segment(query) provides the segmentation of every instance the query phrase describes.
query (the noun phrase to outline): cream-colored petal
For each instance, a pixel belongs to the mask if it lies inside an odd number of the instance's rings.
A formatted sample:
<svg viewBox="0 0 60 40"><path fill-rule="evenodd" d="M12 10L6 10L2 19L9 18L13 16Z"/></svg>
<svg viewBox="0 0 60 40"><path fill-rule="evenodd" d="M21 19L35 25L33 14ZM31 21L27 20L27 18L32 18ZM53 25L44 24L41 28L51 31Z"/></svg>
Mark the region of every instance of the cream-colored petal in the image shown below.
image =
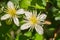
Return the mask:
<svg viewBox="0 0 60 40"><path fill-rule="evenodd" d="M15 24L18 26L19 26L19 21L17 17L14 17L13 19Z"/></svg>
<svg viewBox="0 0 60 40"><path fill-rule="evenodd" d="M37 10L33 10L33 15L37 16Z"/></svg>
<svg viewBox="0 0 60 40"><path fill-rule="evenodd" d="M14 6L14 5L10 0L7 4L8 8L12 8L13 10Z"/></svg>
<svg viewBox="0 0 60 40"><path fill-rule="evenodd" d="M43 34L43 30L42 26L38 25L35 26L36 31L40 34Z"/></svg>
<svg viewBox="0 0 60 40"><path fill-rule="evenodd" d="M29 19L32 15L32 13L27 11L25 13L27 19Z"/></svg>
<svg viewBox="0 0 60 40"><path fill-rule="evenodd" d="M24 30L29 28L30 26L30 24L28 23L26 23L21 26L21 30Z"/></svg>
<svg viewBox="0 0 60 40"><path fill-rule="evenodd" d="M38 19L40 19L40 12L37 16Z"/></svg>
<svg viewBox="0 0 60 40"><path fill-rule="evenodd" d="M2 16L1 19L1 20L5 20L11 17L10 16L9 14L6 14Z"/></svg>
<svg viewBox="0 0 60 40"><path fill-rule="evenodd" d="M24 14L26 12L22 9L18 9L20 10L17 10L16 14L20 15L18 14Z"/></svg>
<svg viewBox="0 0 60 40"><path fill-rule="evenodd" d="M40 14L36 17L39 19L41 20L39 21L44 21L46 19L47 15L45 14L41 14L40 16Z"/></svg>

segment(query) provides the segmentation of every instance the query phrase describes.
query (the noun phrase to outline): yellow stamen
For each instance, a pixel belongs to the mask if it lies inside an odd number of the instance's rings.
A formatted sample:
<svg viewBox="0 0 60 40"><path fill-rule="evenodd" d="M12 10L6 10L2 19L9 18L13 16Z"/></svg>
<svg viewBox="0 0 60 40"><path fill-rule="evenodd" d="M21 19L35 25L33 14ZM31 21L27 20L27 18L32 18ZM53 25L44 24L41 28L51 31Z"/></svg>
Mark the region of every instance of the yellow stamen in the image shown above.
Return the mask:
<svg viewBox="0 0 60 40"><path fill-rule="evenodd" d="M30 23L34 25L35 24L37 23L37 19L35 15L33 15L30 19Z"/></svg>
<svg viewBox="0 0 60 40"><path fill-rule="evenodd" d="M16 12L15 8L11 9L13 8L8 8L8 12L11 16L11 17L15 16Z"/></svg>

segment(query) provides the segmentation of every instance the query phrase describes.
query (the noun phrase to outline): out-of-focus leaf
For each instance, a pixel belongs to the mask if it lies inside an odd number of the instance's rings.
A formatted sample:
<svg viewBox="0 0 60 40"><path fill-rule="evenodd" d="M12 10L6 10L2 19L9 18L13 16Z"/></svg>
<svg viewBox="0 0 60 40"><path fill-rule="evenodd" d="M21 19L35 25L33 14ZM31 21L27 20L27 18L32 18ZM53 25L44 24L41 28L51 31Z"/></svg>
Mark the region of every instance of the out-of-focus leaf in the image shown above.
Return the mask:
<svg viewBox="0 0 60 40"><path fill-rule="evenodd" d="M37 3L35 7L37 9L45 9L45 7L41 6L40 7Z"/></svg>
<svg viewBox="0 0 60 40"><path fill-rule="evenodd" d="M53 28L49 28L50 31L56 30Z"/></svg>
<svg viewBox="0 0 60 40"><path fill-rule="evenodd" d="M0 26L0 33L4 34L4 35L9 32L9 31L12 27L10 24L9 26L4 23L6 22L0 22L3 24L1 28Z"/></svg>
<svg viewBox="0 0 60 40"><path fill-rule="evenodd" d="M16 5L20 4L19 3L19 0L10 0Z"/></svg>
<svg viewBox="0 0 60 40"><path fill-rule="evenodd" d="M20 35L19 38L19 40L27 40L29 38L23 35Z"/></svg>
<svg viewBox="0 0 60 40"><path fill-rule="evenodd" d="M57 11L59 12L55 14L55 20L60 20L60 11Z"/></svg>
<svg viewBox="0 0 60 40"><path fill-rule="evenodd" d="M57 8L53 7L52 10L53 12L57 12L59 10Z"/></svg>
<svg viewBox="0 0 60 40"><path fill-rule="evenodd" d="M15 30L16 31L18 27L15 25L12 26L13 30Z"/></svg>
<svg viewBox="0 0 60 40"><path fill-rule="evenodd" d="M46 6L46 3L49 1L47 0L42 0L44 6Z"/></svg>
<svg viewBox="0 0 60 40"><path fill-rule="evenodd" d="M19 38L20 34L17 35L15 40L19 40Z"/></svg>
<svg viewBox="0 0 60 40"><path fill-rule="evenodd" d="M28 37L31 37L32 35L31 31L29 31L24 34L24 35Z"/></svg>
<svg viewBox="0 0 60 40"><path fill-rule="evenodd" d="M56 17L55 16L55 20L60 20L60 16Z"/></svg>
<svg viewBox="0 0 60 40"><path fill-rule="evenodd" d="M24 25L24 20L20 21L21 26L23 23Z"/></svg>
<svg viewBox="0 0 60 40"><path fill-rule="evenodd" d="M60 9L60 0L57 0L57 5Z"/></svg>
<svg viewBox="0 0 60 40"><path fill-rule="evenodd" d="M23 8L27 9L31 4L31 1L33 0L21 0L20 5L21 8Z"/></svg>
<svg viewBox="0 0 60 40"><path fill-rule="evenodd" d="M6 19L6 24L9 25L11 25L12 21L11 19L7 20Z"/></svg>
<svg viewBox="0 0 60 40"><path fill-rule="evenodd" d="M31 4L34 5L37 3L37 0L32 0Z"/></svg>
<svg viewBox="0 0 60 40"><path fill-rule="evenodd" d="M0 27L2 25L0 21Z"/></svg>
<svg viewBox="0 0 60 40"><path fill-rule="evenodd" d="M35 35L35 40L43 40L43 35L39 35L37 32Z"/></svg>

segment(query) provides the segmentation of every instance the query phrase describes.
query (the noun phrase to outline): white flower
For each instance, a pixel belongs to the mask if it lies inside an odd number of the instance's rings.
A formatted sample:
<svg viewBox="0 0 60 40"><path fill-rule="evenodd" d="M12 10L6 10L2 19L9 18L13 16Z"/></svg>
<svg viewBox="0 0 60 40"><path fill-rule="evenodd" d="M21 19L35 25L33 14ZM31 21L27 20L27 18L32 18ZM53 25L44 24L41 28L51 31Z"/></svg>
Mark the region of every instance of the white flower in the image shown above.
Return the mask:
<svg viewBox="0 0 60 40"><path fill-rule="evenodd" d="M38 14L38 16L36 12L30 13L32 12L25 12L26 17L25 20L26 18L25 22L27 22L21 26L21 30L24 30L30 28L35 28L35 29L39 34L43 34L43 30L42 26L44 22L45 18L46 20L46 15L44 14L40 14L42 15Z"/></svg>
<svg viewBox="0 0 60 40"><path fill-rule="evenodd" d="M12 18L14 22L18 27L19 25L19 21L17 17L17 15L25 13L24 12L24 10L22 9L16 10L13 3L10 1L7 3L7 8L8 6L7 10L7 14L6 14L0 18L2 19L0 20L5 20L9 18Z"/></svg>

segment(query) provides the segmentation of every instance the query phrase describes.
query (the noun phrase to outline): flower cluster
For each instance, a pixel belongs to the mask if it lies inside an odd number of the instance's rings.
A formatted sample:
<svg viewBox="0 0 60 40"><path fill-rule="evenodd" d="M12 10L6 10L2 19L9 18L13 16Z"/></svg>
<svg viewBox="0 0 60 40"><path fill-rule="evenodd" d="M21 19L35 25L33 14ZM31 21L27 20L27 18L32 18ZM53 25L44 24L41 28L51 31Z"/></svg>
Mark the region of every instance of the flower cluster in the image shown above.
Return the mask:
<svg viewBox="0 0 60 40"><path fill-rule="evenodd" d="M29 28L33 28L31 29L35 28L35 29L39 34L43 34L43 28L42 27L44 23L44 21L46 18L47 17L46 14L38 14L38 16L36 11L31 12L27 11L26 11L23 9L16 10L13 3L10 1L7 3L7 7L8 7L6 11L7 14L3 15L1 18L1 20L5 20L9 18L12 19L17 26L20 26L19 22L18 17L18 15L23 14L25 14L25 22L27 22L22 25L21 24L21 28L19 29L24 30Z"/></svg>

